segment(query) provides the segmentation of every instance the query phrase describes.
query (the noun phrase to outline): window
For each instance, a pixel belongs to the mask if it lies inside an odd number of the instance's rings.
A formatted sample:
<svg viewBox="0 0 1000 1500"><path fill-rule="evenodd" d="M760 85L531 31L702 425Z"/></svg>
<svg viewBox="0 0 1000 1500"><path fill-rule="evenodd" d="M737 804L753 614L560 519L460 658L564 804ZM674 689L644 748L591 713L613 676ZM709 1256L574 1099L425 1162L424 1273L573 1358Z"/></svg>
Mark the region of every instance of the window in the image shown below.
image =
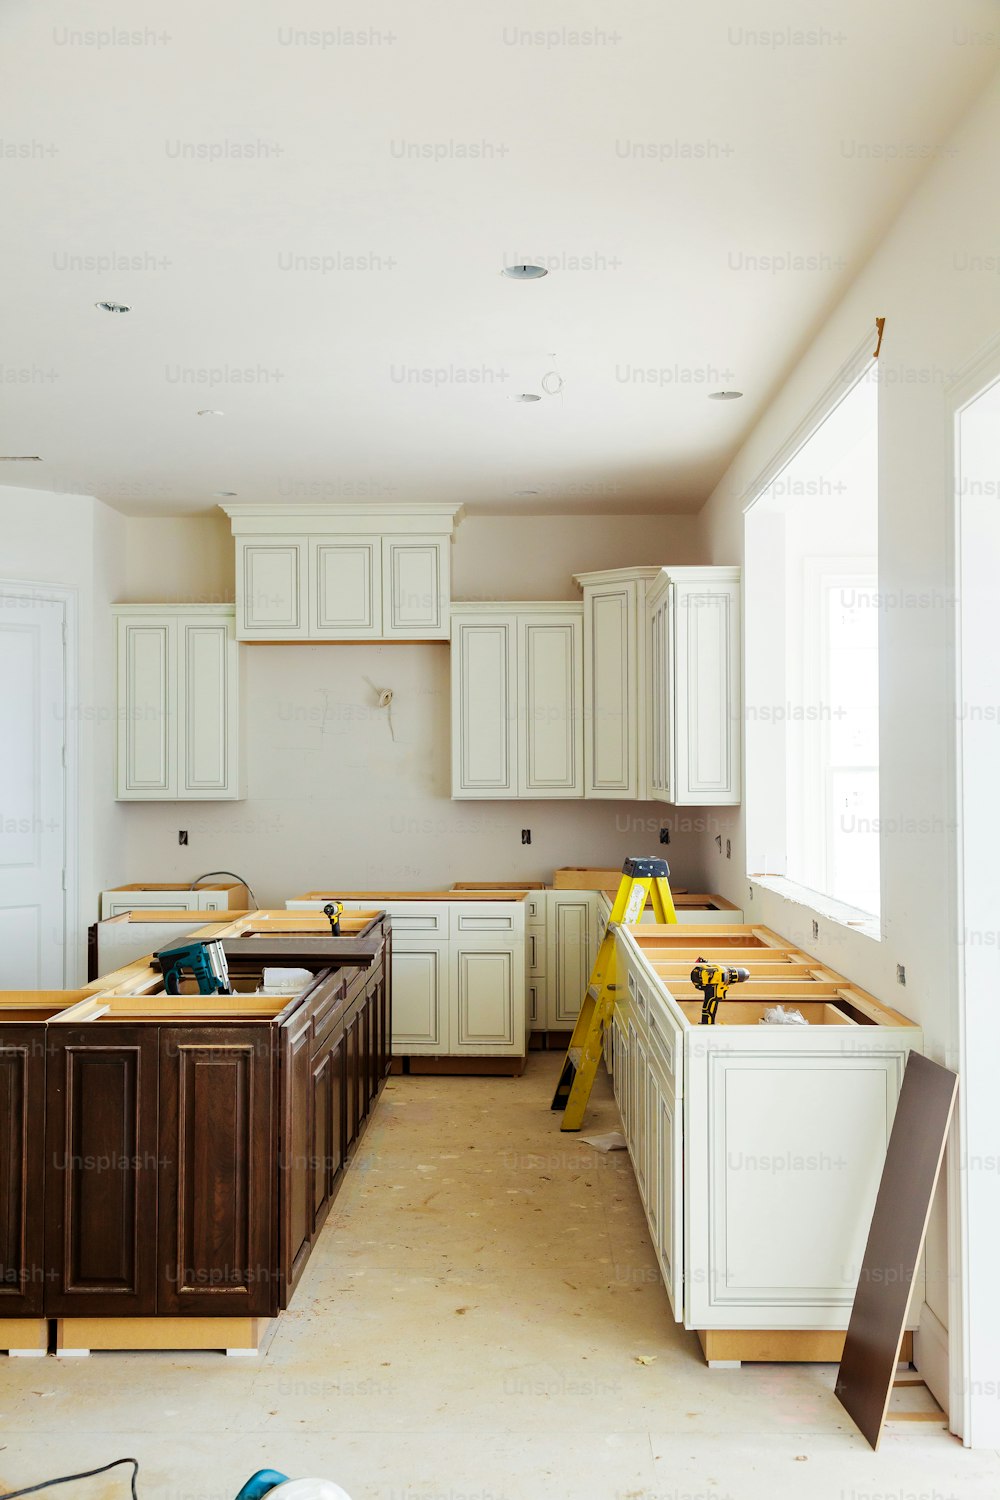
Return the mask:
<svg viewBox="0 0 1000 1500"><path fill-rule="evenodd" d="M865 925L880 914L879 886L877 381L867 370L830 409L758 495L746 516L747 669L746 674L748 867L750 875L782 880L848 910L843 919Z"/></svg>

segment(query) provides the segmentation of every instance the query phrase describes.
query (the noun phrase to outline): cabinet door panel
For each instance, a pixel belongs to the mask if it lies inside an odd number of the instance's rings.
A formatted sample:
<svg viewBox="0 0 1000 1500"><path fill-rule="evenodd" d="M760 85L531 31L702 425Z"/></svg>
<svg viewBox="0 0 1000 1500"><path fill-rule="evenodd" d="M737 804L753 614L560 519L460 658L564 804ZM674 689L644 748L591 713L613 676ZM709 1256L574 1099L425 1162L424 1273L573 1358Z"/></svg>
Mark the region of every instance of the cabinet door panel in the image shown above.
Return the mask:
<svg viewBox="0 0 1000 1500"><path fill-rule="evenodd" d="M457 941L453 946L451 965L451 1051L481 1053L509 1052L519 1054L523 1047L523 1018L524 990L523 975L516 974L515 947L501 949L494 944L478 945Z"/></svg>
<svg viewBox="0 0 1000 1500"><path fill-rule="evenodd" d="M43 1227L45 1155L45 1028L5 1026L0 1037L0 1319L21 1316L42 1316L45 1279Z"/></svg>
<svg viewBox="0 0 1000 1500"><path fill-rule="evenodd" d="M682 1157L683 1145L682 1122L679 1105L670 1089L661 1082L657 1100L658 1126L652 1152L651 1171L655 1171L658 1179L659 1225L656 1248L668 1296L676 1321L682 1321L684 1314L683 1279L683 1262L684 1202Z"/></svg>
<svg viewBox="0 0 1000 1500"><path fill-rule="evenodd" d="M379 537L359 538L342 541L331 541L315 538L310 542L310 570L312 609L311 630L312 636L342 638L378 638L382 633L382 543Z"/></svg>
<svg viewBox="0 0 1000 1500"><path fill-rule="evenodd" d="M625 582L619 586L590 590L585 602L587 642L585 688L585 752L587 796L597 797L638 797L638 722L636 640L636 585Z"/></svg>
<svg viewBox="0 0 1000 1500"><path fill-rule="evenodd" d="M49 1316L151 1316L156 1310L156 1234L158 1191L157 1087L157 1028L111 1026L96 1042L92 1030L68 1031L53 1039L47 1070L47 1168L45 1227L47 1275L45 1310Z"/></svg>
<svg viewBox="0 0 1000 1500"><path fill-rule="evenodd" d="M577 896L551 900L547 930L548 950L546 969L549 991L550 1025L575 1025L590 976L590 931L594 899L588 894L581 893Z"/></svg>
<svg viewBox="0 0 1000 1500"><path fill-rule="evenodd" d="M311 1248L314 1223L314 1166L313 1071L311 1053L314 1029L310 1006L305 1017L293 1017L280 1033L282 1110L281 1145L279 1153L280 1261L281 1307L287 1306L305 1266Z"/></svg>
<svg viewBox="0 0 1000 1500"><path fill-rule="evenodd" d="M178 797L216 797L234 793L237 704L233 654L231 642L235 627L225 620L181 622L178 646L180 655L179 774Z"/></svg>
<svg viewBox="0 0 1000 1500"><path fill-rule="evenodd" d="M308 635L309 616L305 550L305 539L300 537L275 537L264 540L237 538L237 634L243 638L271 639L302 638Z"/></svg>
<svg viewBox="0 0 1000 1500"><path fill-rule="evenodd" d="M677 804L726 804L740 801L739 755L740 733L739 585L735 582L704 587L680 585L675 588L676 654L676 784L672 793Z"/></svg>
<svg viewBox="0 0 1000 1500"><path fill-rule="evenodd" d="M446 1051L448 1046L447 1011L448 980L447 963L448 944L444 943L407 944L405 939L394 940L392 962L393 1010L392 1050L398 1054L410 1051Z"/></svg>
<svg viewBox="0 0 1000 1500"><path fill-rule="evenodd" d="M279 1307L276 1150L274 1108L276 1089L270 1036L263 1028L205 1027L192 1043L190 1030L162 1029L160 1080L160 1259L157 1307L160 1313L269 1316Z"/></svg>
<svg viewBox="0 0 1000 1500"><path fill-rule="evenodd" d="M454 621L452 653L452 677L453 797L473 796L496 798L517 796L517 638L513 619Z"/></svg>
<svg viewBox="0 0 1000 1500"><path fill-rule="evenodd" d="M447 605L450 589L448 574L450 559L450 540L437 537L387 537L384 542L383 559L383 600L384 634L390 638L447 638L449 631Z"/></svg>
<svg viewBox="0 0 1000 1500"><path fill-rule="evenodd" d="M176 632L169 621L118 620L118 702L126 709L118 724L117 798L170 798L176 796L176 710L175 693L176 671Z"/></svg>
<svg viewBox="0 0 1000 1500"><path fill-rule="evenodd" d="M519 795L523 797L581 797L583 793L582 676L582 617L563 619L519 617L518 624L519 650L518 720L519 730Z"/></svg>
<svg viewBox="0 0 1000 1500"><path fill-rule="evenodd" d="M649 617L649 659L651 703L650 720L650 790L654 800L672 801L671 774L671 744L673 676L671 650L670 612L668 594L662 592L651 609Z"/></svg>

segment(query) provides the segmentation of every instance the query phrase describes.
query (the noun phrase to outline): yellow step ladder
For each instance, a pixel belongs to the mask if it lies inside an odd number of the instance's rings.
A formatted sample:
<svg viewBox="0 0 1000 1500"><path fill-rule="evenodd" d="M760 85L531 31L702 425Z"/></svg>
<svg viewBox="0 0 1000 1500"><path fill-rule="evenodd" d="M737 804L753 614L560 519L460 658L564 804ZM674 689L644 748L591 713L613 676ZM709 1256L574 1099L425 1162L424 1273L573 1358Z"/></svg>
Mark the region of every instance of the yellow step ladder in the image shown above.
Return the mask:
<svg viewBox="0 0 1000 1500"><path fill-rule="evenodd" d="M551 1108L563 1111L562 1131L575 1131L581 1128L603 1048L604 1036L614 1011L616 986L616 927L638 922L648 898L658 923L676 923L677 916L668 881L669 867L665 860L657 858L626 858L609 920L572 1035Z"/></svg>

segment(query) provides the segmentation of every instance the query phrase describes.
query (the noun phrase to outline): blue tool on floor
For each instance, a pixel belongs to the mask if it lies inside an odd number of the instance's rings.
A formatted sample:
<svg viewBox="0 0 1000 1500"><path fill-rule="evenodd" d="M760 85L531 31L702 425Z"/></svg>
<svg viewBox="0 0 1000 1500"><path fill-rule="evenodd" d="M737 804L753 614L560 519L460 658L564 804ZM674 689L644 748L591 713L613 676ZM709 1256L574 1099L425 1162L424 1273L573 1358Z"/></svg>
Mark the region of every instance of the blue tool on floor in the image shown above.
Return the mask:
<svg viewBox="0 0 1000 1500"><path fill-rule="evenodd" d="M200 994L232 994L225 952L221 941L215 939L203 942L193 942L154 953L163 974L166 994L175 996L180 994L180 981L186 970L197 980Z"/></svg>
<svg viewBox="0 0 1000 1500"><path fill-rule="evenodd" d="M265 1469L255 1472L237 1495L236 1500L262 1500L266 1495L272 1500L351 1500L345 1491L332 1481L315 1478L291 1479L275 1470Z"/></svg>

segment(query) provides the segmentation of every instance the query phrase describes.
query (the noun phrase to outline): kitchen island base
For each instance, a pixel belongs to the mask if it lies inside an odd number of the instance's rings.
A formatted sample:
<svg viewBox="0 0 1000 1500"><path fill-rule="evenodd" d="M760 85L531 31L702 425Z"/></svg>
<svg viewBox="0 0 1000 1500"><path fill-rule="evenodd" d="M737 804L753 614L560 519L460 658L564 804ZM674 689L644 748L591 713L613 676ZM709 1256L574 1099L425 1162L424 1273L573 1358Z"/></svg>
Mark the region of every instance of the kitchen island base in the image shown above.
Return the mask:
<svg viewBox="0 0 1000 1500"><path fill-rule="evenodd" d="M797 1362L840 1363L847 1330L795 1330L714 1329L696 1331L709 1368L738 1368L742 1362ZM905 1333L900 1358L904 1363L912 1359L912 1333Z"/></svg>
<svg viewBox="0 0 1000 1500"><path fill-rule="evenodd" d="M231 1356L256 1356L265 1349L276 1325L276 1318L228 1317L68 1318L56 1320L56 1355L63 1357L85 1357L93 1350L110 1351L211 1350L222 1351Z"/></svg>
<svg viewBox="0 0 1000 1500"><path fill-rule="evenodd" d="M44 1357L48 1350L48 1319L15 1318L13 1319L0 1319L0 1350L5 1350L12 1357Z"/></svg>

